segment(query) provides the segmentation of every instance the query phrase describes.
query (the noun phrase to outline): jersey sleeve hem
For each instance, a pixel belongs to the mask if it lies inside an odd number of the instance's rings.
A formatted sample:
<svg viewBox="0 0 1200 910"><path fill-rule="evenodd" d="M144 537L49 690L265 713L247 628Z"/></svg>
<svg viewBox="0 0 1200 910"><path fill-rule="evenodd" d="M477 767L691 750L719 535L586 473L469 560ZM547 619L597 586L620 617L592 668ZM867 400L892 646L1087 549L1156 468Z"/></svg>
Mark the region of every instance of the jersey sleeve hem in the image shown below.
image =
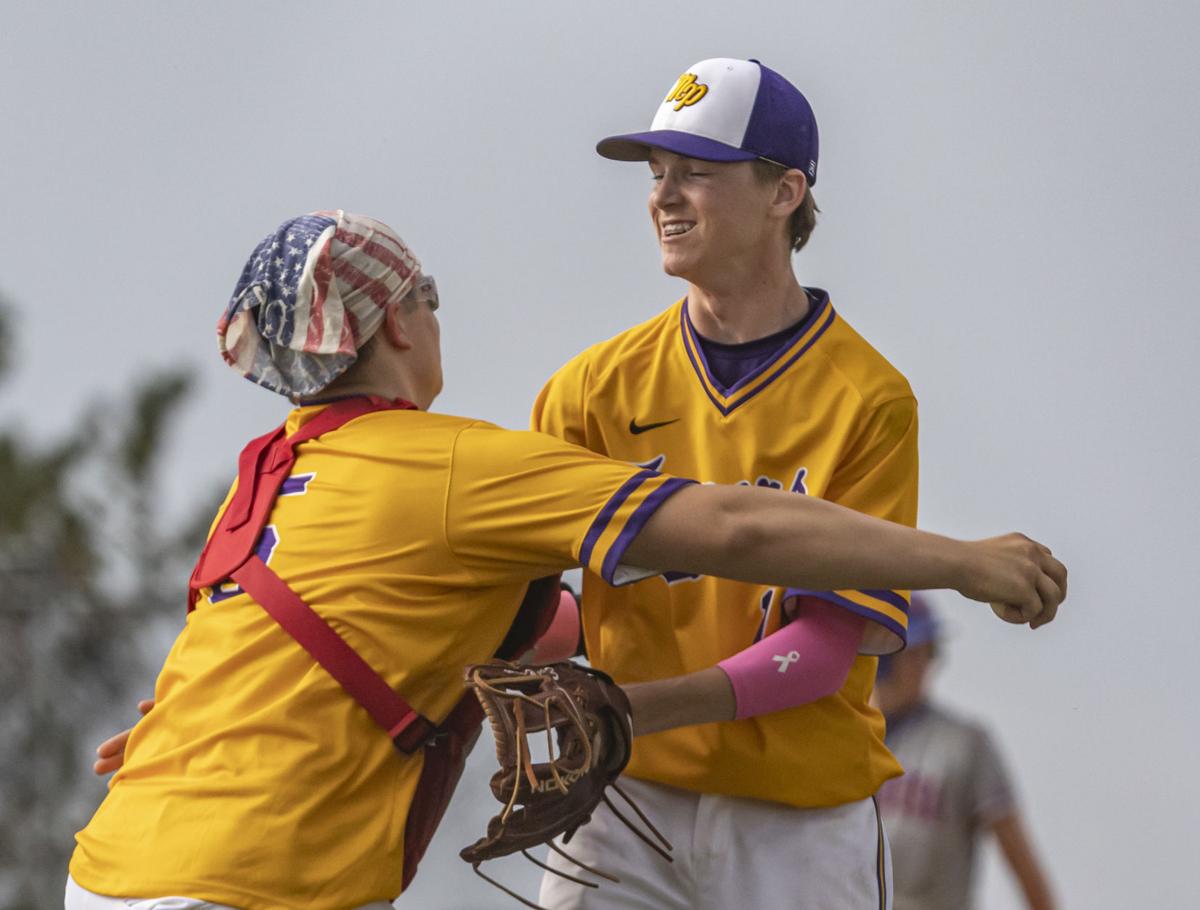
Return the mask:
<svg viewBox="0 0 1200 910"><path fill-rule="evenodd" d="M659 574L659 569L651 570L622 564L624 553L657 509L672 495L695 481L661 475L649 469L644 469L633 475L618 489L599 512L586 533L579 554L579 562L614 586L621 586Z"/></svg>
<svg viewBox="0 0 1200 910"><path fill-rule="evenodd" d="M815 597L842 607L872 622L865 631L858 652L870 656L881 656L904 649L907 639L908 607L907 592L888 590L862 590L816 591L789 587L784 594L784 602L794 597Z"/></svg>

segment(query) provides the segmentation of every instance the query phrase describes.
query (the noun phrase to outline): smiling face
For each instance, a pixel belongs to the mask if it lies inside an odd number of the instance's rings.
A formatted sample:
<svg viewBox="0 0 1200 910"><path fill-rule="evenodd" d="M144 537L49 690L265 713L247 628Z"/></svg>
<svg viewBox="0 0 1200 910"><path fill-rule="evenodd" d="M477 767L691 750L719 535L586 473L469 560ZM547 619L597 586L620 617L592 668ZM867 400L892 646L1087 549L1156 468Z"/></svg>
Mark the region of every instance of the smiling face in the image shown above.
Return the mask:
<svg viewBox="0 0 1200 910"><path fill-rule="evenodd" d="M649 164L654 184L649 197L649 210L657 235L665 271L701 287L709 287L723 273L752 268L779 245L777 218L771 218L771 204L776 195L775 187L756 179L751 162L719 163L689 158L656 149L650 155Z"/></svg>

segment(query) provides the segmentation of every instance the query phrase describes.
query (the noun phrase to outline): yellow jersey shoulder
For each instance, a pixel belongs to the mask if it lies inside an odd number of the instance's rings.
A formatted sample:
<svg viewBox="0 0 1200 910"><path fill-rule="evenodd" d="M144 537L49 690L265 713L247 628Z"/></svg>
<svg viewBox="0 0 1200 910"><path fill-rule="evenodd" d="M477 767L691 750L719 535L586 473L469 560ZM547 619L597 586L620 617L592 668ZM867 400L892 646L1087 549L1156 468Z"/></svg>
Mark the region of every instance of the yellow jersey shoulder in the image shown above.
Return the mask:
<svg viewBox="0 0 1200 910"><path fill-rule="evenodd" d="M418 448L428 450L429 445L435 448L445 445L448 449L459 434L465 429L501 429L485 421L434 412L407 410L382 410L367 413L349 422L338 431L339 437L356 450L364 454L375 452L385 455L395 451L398 439L403 439L407 445L423 442ZM293 432L311 416L308 412L319 413L322 407L296 409L288 417L287 432Z"/></svg>
<svg viewBox="0 0 1200 910"><path fill-rule="evenodd" d="M648 365L659 353L663 344L673 342L678 331L682 304L681 300L655 316L608 339L592 345L567 362L556 374L571 374L572 379L584 378L592 385L602 384L610 373L617 370L624 372L637 369L639 363Z"/></svg>
<svg viewBox="0 0 1200 910"><path fill-rule="evenodd" d="M840 313L812 352L818 355L845 384L855 391L865 407L871 409L898 399L914 398L913 390L904 375L854 329Z"/></svg>
<svg viewBox="0 0 1200 910"><path fill-rule="evenodd" d="M592 408L594 397L605 389L628 387L636 378L649 375L662 363L676 338L682 305L682 301L644 322L587 348L567 362L548 379L535 400L531 416L531 429L549 433L573 444L595 447L589 440L596 430Z"/></svg>

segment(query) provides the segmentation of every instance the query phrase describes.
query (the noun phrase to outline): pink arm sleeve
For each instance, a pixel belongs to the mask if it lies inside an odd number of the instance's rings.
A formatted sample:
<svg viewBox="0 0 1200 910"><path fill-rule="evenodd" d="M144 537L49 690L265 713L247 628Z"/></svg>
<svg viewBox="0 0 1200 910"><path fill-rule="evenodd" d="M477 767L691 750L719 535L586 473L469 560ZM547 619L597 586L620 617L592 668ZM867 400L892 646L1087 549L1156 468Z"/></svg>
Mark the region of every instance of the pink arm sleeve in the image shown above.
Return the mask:
<svg viewBox="0 0 1200 910"><path fill-rule="evenodd" d="M844 683L857 653L866 620L846 609L815 598L803 598L796 619L769 636L718 664L728 677L734 691L737 719L758 716L811 702L837 692Z"/></svg>

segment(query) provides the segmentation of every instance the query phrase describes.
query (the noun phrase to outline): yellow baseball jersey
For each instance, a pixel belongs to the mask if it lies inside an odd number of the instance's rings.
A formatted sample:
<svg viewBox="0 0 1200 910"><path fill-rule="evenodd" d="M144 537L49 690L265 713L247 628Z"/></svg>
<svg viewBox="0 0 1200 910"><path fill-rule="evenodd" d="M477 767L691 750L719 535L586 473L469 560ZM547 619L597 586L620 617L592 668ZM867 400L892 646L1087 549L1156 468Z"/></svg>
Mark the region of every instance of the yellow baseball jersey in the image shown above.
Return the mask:
<svg viewBox="0 0 1200 910"><path fill-rule="evenodd" d="M780 490L780 495L816 495L865 513L912 526L917 518L917 406L906 380L834 311L826 293L814 290L815 306L775 355L727 389L712 377L683 300L658 316L578 355L550 378L533 407L533 427L616 458L708 482L755 485ZM831 806L866 797L902 770L883 744L883 717L868 705L878 654L901 648L906 630L908 591L792 591L672 572L617 591L587 572L584 579L583 626L590 660L624 683L663 678L707 668L780 628L781 612L793 595L817 596L867 618L862 650L841 690L833 696L779 713L727 723L680 728L636 740L629 775L696 791L770 800L805 807Z"/></svg>
<svg viewBox="0 0 1200 910"><path fill-rule="evenodd" d="M256 603L233 584L205 589L168 656L156 685L157 706L135 728L105 801L78 836L70 875L91 892L121 897L184 895L242 908L346 908L396 897L402 885L403 828L424 759L399 753L362 707ZM621 554L656 507L687 482L610 460L543 434L510 431L460 418L403 409L370 413L301 446L259 544L258 554L420 713L439 723L463 694L463 666L489 658L503 641L529 581L581 563L608 579L621 574ZM291 434L322 409L316 405L292 411L286 428Z"/></svg>

